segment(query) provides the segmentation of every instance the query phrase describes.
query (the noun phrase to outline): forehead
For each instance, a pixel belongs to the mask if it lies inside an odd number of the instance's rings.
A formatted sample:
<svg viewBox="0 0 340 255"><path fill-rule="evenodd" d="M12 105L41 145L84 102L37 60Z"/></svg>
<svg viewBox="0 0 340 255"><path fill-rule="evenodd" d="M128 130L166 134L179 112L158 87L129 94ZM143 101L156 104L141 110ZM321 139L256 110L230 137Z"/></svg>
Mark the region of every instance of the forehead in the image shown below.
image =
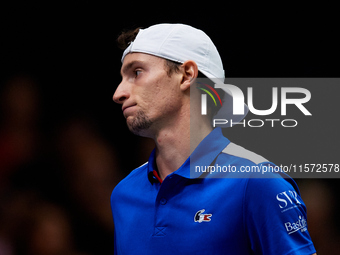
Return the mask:
<svg viewBox="0 0 340 255"><path fill-rule="evenodd" d="M121 74L123 74L127 72L134 67L139 65L146 66L159 66L165 62L165 59L159 57L144 53L130 53L125 56L121 69ZM161 66L163 69L163 65Z"/></svg>

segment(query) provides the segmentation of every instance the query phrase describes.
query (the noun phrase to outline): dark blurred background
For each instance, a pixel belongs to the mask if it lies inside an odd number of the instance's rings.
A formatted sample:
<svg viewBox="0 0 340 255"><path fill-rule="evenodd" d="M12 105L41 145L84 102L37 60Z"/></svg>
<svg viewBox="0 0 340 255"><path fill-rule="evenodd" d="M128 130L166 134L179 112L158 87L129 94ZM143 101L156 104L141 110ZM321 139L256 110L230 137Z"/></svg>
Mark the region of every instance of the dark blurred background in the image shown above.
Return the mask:
<svg viewBox="0 0 340 255"><path fill-rule="evenodd" d="M110 206L110 194L115 185L134 168L145 162L153 147L152 141L134 136L127 130L120 106L113 104L112 96L120 80L120 60L122 52L116 47L115 41L121 30L148 26L162 22L185 23L201 29L211 37L220 52L227 77L339 77L339 42L338 31L339 19L335 6L268 6L250 5L236 6L229 4L167 2L157 5L149 5L140 2L106 3L83 1L74 1L63 4L49 2L1 4L0 9L0 195L0 255L27 254L42 255L65 254L113 254L113 225ZM308 180L298 179L302 196L307 205L309 230L320 254L339 254L339 222L337 218L339 198L339 179L319 179ZM243 147L263 148L275 138L267 137L259 131L258 136L264 138L258 147L243 131L231 131L231 140L241 141ZM294 137L280 137L289 142L276 153L275 148L267 151L268 155L281 155L282 150L294 151ZM314 145L310 136L303 140L305 148L300 156L307 155ZM326 129L330 137L334 136L338 126L334 124L334 129ZM311 134L323 133L322 128ZM334 113L339 104L334 102ZM330 150L338 150L334 145Z"/></svg>

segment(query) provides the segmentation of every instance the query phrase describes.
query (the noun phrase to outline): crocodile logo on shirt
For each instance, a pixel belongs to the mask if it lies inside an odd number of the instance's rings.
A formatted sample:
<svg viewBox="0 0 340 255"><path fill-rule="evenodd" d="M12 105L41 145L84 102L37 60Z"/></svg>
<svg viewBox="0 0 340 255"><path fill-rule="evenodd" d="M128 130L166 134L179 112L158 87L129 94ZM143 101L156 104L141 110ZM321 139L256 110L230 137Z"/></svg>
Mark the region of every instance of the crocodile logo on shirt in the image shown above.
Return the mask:
<svg viewBox="0 0 340 255"><path fill-rule="evenodd" d="M203 210L199 210L195 215L194 220L196 222L202 223L200 222L210 222L211 220L212 214L203 214L204 211L205 213L205 209L201 209Z"/></svg>

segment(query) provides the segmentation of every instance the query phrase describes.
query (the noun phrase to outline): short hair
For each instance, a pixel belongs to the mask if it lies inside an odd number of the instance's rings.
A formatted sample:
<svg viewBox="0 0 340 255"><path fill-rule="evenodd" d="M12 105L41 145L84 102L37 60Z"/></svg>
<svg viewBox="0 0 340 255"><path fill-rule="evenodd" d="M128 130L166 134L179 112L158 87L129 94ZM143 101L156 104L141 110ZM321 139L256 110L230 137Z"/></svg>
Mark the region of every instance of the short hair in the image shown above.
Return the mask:
<svg viewBox="0 0 340 255"><path fill-rule="evenodd" d="M138 27L138 28L130 30L125 30L118 36L117 41L118 47L123 50L125 50L132 41L134 41L138 33L141 28L142 27Z"/></svg>
<svg viewBox="0 0 340 255"><path fill-rule="evenodd" d="M129 45L132 41L134 41L141 27L138 27L138 28L130 30L126 30L124 31L118 36L117 41L118 47L123 50L125 50ZM165 64L165 65L167 73L168 76L171 77L172 73L176 73L179 72L181 63L166 59Z"/></svg>

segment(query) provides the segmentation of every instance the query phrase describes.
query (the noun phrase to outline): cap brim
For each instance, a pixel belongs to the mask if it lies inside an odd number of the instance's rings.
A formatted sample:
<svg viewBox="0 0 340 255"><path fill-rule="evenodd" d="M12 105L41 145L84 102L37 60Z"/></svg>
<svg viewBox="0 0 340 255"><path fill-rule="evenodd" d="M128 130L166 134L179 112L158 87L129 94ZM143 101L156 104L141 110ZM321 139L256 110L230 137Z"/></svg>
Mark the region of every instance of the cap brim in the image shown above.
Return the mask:
<svg viewBox="0 0 340 255"><path fill-rule="evenodd" d="M233 114L233 96L229 93L226 90L225 93L222 99L222 106L219 110L214 116L212 120L212 124L214 124L213 121L217 119L222 120L218 122L221 123L226 123L224 124L218 124L218 127L224 128L231 127L231 124L236 124L243 120L247 114L249 110L247 105L244 102L244 114ZM202 73L214 83L224 83L224 77L222 78L215 77L210 73L204 70L198 70Z"/></svg>
<svg viewBox="0 0 340 255"><path fill-rule="evenodd" d="M212 120L213 125L214 120L221 120L219 121L215 121L215 125L222 128L225 128L233 126L243 120L247 114L249 110L247 105L244 102L244 114L233 114L233 96L226 92L225 93L222 99L222 106L219 110L214 116Z"/></svg>

